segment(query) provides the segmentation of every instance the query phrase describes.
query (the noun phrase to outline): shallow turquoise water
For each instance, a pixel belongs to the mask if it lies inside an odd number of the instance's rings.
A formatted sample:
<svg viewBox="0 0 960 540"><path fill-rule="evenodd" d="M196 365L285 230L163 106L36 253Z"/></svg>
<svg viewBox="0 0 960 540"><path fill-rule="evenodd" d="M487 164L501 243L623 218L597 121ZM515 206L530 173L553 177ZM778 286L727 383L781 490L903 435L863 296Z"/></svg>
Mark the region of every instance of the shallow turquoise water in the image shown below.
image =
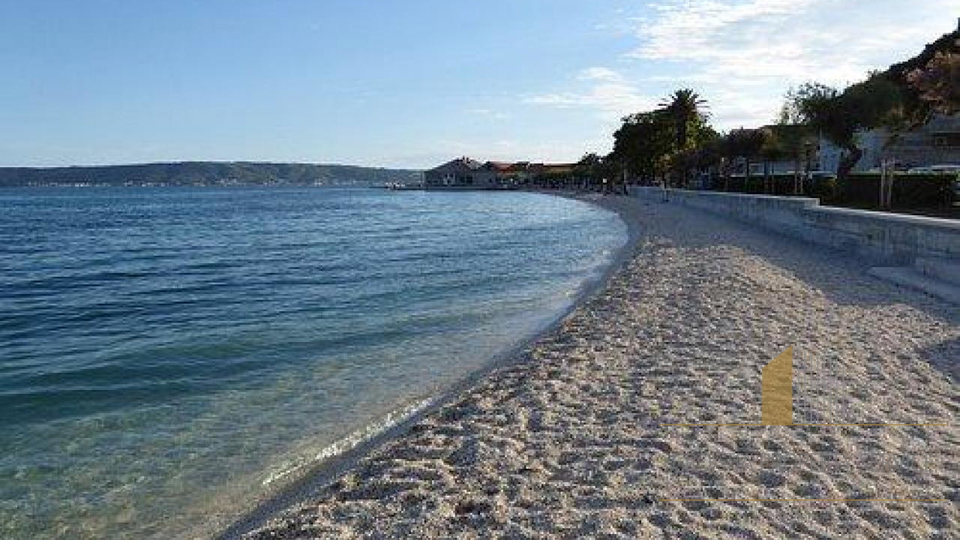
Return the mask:
<svg viewBox="0 0 960 540"><path fill-rule="evenodd" d="M0 190L0 536L7 538L190 538L216 529L311 465L403 415L527 337L565 309L586 281L597 277L626 238L626 227L615 215L584 203L537 194L392 192L369 189L259 189L165 188Z"/></svg>

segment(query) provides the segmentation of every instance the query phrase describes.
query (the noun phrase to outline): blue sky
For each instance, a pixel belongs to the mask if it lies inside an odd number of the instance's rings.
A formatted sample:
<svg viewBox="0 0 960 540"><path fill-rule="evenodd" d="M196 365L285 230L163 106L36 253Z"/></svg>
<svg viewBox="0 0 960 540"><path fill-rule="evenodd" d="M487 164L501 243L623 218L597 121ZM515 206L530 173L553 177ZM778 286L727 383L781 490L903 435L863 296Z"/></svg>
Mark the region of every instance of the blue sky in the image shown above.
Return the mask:
<svg viewBox="0 0 960 540"><path fill-rule="evenodd" d="M960 0L487 0L480 2L441 0L230 0L180 1L80 0L0 0L0 166L39 166L193 160L264 160L425 167L461 154L483 159L555 161L577 160L585 151L609 151L611 132L623 115L652 107L675 88L694 87L709 101L714 124L723 129L763 124L775 116L787 88L810 79L840 85L858 80L868 71L917 54L924 44L957 27Z"/></svg>

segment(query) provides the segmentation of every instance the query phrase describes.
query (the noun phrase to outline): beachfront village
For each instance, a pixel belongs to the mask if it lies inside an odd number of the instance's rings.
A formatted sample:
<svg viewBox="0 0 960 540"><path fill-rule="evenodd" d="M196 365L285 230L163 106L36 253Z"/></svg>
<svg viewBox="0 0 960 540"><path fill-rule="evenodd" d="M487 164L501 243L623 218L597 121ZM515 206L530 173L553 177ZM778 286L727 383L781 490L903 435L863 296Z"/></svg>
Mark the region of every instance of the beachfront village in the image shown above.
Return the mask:
<svg viewBox="0 0 960 540"><path fill-rule="evenodd" d="M664 99L658 108L625 116L613 136L613 149L607 155L587 154L578 163L482 162L463 156L424 172L421 187L428 189L513 189L525 187L625 191L627 185L661 185L666 187L760 194L813 196L828 205L925 213L960 218L960 22L957 30L936 40L916 56L842 89L812 82L787 90L779 116L769 125L720 132L710 124L710 101L691 89L681 89Z"/></svg>

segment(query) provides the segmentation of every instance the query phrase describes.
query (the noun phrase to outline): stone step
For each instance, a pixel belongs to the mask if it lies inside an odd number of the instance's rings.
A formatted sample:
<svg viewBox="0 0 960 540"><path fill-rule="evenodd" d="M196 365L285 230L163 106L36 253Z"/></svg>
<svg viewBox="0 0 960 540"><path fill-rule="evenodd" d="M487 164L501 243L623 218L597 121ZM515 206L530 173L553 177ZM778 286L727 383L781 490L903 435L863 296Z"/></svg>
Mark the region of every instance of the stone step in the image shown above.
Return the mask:
<svg viewBox="0 0 960 540"><path fill-rule="evenodd" d="M904 267L873 267L868 270L868 274L883 280L902 286L918 290L953 304L960 305L960 286L949 281L937 279L923 273L913 266Z"/></svg>
<svg viewBox="0 0 960 540"><path fill-rule="evenodd" d="M918 271L923 274L932 278L948 282L960 286L960 259L953 259L929 257L917 259L914 264Z"/></svg>

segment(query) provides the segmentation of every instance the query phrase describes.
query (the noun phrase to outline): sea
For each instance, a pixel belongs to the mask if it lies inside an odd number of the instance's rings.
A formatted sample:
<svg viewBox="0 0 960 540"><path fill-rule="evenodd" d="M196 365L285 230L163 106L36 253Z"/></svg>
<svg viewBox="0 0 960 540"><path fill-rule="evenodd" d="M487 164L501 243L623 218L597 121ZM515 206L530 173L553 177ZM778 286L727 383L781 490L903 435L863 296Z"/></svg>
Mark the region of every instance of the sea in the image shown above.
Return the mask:
<svg viewBox="0 0 960 540"><path fill-rule="evenodd" d="M421 192L364 188L196 187L36 188L0 189L0 537L10 540L207 538L330 459L431 405L438 396L512 351L555 321L603 274L627 239L626 225L613 213L583 201L526 192Z"/></svg>

